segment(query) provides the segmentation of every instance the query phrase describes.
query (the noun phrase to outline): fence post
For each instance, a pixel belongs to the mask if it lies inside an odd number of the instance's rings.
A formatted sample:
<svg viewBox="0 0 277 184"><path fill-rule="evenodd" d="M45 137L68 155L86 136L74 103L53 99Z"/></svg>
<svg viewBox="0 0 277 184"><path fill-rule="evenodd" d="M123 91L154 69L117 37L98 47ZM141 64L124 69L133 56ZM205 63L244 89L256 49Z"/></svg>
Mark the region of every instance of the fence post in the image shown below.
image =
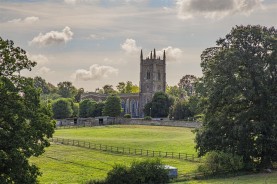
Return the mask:
<svg viewBox="0 0 277 184"><path fill-rule="evenodd" d="M118 152L118 146L117 148L117 154Z"/></svg>
<svg viewBox="0 0 277 184"><path fill-rule="evenodd" d="M135 156L136 154L136 148L135 150Z"/></svg>
<svg viewBox="0 0 277 184"><path fill-rule="evenodd" d="M180 158L180 152L179 154L179 160Z"/></svg>
<svg viewBox="0 0 277 184"><path fill-rule="evenodd" d="M155 151L153 151L153 158L155 155Z"/></svg>
<svg viewBox="0 0 277 184"><path fill-rule="evenodd" d="M167 157L167 153L166 151L166 156L164 157Z"/></svg>
<svg viewBox="0 0 277 184"><path fill-rule="evenodd" d="M159 157L161 157L161 151L159 151Z"/></svg>
<svg viewBox="0 0 277 184"><path fill-rule="evenodd" d="M90 147L90 141L89 143L89 149Z"/></svg>
<svg viewBox="0 0 277 184"><path fill-rule="evenodd" d="M147 157L148 155L148 149L147 151Z"/></svg>
<svg viewBox="0 0 277 184"><path fill-rule="evenodd" d="M101 143L100 145L100 151L102 148Z"/></svg>

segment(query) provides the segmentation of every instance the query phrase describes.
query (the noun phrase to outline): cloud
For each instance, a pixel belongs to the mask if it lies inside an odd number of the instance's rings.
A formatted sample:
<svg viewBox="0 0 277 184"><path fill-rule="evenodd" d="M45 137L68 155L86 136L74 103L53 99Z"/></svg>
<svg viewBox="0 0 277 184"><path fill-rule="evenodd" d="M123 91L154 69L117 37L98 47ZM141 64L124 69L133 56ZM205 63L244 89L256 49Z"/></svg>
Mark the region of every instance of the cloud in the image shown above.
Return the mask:
<svg viewBox="0 0 277 184"><path fill-rule="evenodd" d="M40 33L38 36L34 37L32 41L29 43L32 45L36 44L37 45L42 46L58 44L62 43L66 43L71 40L73 36L73 32L71 31L70 27L66 26L61 32L55 31L51 31L45 34Z"/></svg>
<svg viewBox="0 0 277 184"><path fill-rule="evenodd" d="M90 34L89 37L89 39L96 40L101 40L105 39L105 37L97 34Z"/></svg>
<svg viewBox="0 0 277 184"><path fill-rule="evenodd" d="M76 5L77 0L64 0L65 3L74 5L75 3Z"/></svg>
<svg viewBox="0 0 277 184"><path fill-rule="evenodd" d="M17 19L13 19L7 22L12 23L25 23L29 24L39 21L39 17L31 16L32 17L27 17L24 19L19 18Z"/></svg>
<svg viewBox="0 0 277 184"><path fill-rule="evenodd" d="M48 59L46 56L40 54L36 55L27 54L28 58L33 61L37 62L38 65L43 65L47 63L48 63L49 60Z"/></svg>
<svg viewBox="0 0 277 184"><path fill-rule="evenodd" d="M166 57L166 61L171 62L173 62L180 61L180 60L183 56L183 51L181 49L177 48L173 48L172 46L168 46L167 48L164 48L158 51L157 52L157 56L160 56L162 59L163 55L163 53L165 49Z"/></svg>
<svg viewBox="0 0 277 184"><path fill-rule="evenodd" d="M126 39L126 40L122 45L121 43L121 47L126 53L131 54L136 54L140 51L141 47L139 47L136 45L136 41L133 39Z"/></svg>
<svg viewBox="0 0 277 184"><path fill-rule="evenodd" d="M198 16L206 18L215 19L219 19L223 18L228 15L232 15L238 13L246 14L247 15L251 13L255 8L260 7L263 0L177 0L178 16L179 18L184 19L190 19Z"/></svg>
<svg viewBox="0 0 277 184"><path fill-rule="evenodd" d="M118 69L114 68L110 66L101 66L97 64L93 64L95 65L90 66L89 70L81 69L79 69L72 75L75 80L89 81L90 80L98 80L100 79L109 77L111 75L117 75L118 73Z"/></svg>
<svg viewBox="0 0 277 184"><path fill-rule="evenodd" d="M44 75L50 72L50 69L47 67L44 66L42 67L41 68L37 70L36 74L39 75Z"/></svg>

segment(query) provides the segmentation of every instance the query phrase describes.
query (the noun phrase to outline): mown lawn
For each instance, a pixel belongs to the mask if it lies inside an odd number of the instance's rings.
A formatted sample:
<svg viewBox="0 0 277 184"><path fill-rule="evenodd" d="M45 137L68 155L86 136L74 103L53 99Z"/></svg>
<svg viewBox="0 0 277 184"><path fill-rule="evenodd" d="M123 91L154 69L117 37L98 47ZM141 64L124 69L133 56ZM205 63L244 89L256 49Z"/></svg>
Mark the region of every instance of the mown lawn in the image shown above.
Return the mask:
<svg viewBox="0 0 277 184"><path fill-rule="evenodd" d="M104 179L108 171L112 169L115 164L119 164L130 165L131 162L140 160L147 159L146 157L131 156L114 154L83 148L73 146L69 146L60 144L53 144L47 148L45 153L41 156L37 158L32 158L31 162L35 164L39 167L43 174L38 180L42 183L83 183L91 179ZM193 162L183 161L172 159L166 158L168 159L163 158L162 162L168 165L171 165L178 168L179 173L185 173L194 171L196 168L198 163Z"/></svg>
<svg viewBox="0 0 277 184"><path fill-rule="evenodd" d="M115 125L113 126L100 126L89 128L67 129L58 129L55 133L55 137L80 140L113 146L123 147L127 147L139 149L163 151L174 152L179 152L191 154L195 154L196 157L194 138L194 134L191 128L174 127L156 126L146 126L138 125L140 126L130 125Z"/></svg>
<svg viewBox="0 0 277 184"><path fill-rule="evenodd" d="M137 126L115 125L113 126L102 126L73 129L57 129L53 137L86 141L99 144L103 144L111 146L128 147L135 149L144 149L173 152L180 152L197 155L194 149L194 135L191 128L186 128L153 126ZM144 157L115 154L77 147L58 144L52 144L41 157L36 158L32 158L31 162L39 166L44 175L38 179L42 183L83 183L91 179L104 179L108 171L116 164L130 165L131 162L148 158ZM190 172L193 172L197 167L198 163L194 162L175 160L177 159L161 158L164 163L178 168L179 174Z"/></svg>
<svg viewBox="0 0 277 184"><path fill-rule="evenodd" d="M88 128L68 129L62 129L56 130L54 137L79 140L109 145L109 146L128 147L136 149L144 149L173 152L179 152L197 155L194 148L194 135L192 132L193 129L186 128L154 126L115 125L113 126L105 126ZM84 183L91 179L104 179L108 171L116 164L130 165L131 162L141 160L147 159L146 157L142 157L131 155L125 155L117 154L78 147L52 143L46 150L44 154L37 158L31 158L31 162L37 165L44 174L38 179L42 183L57 183L61 184ZM205 184L225 184L234 183L238 184L251 183L257 184L264 183L272 184L277 183L277 172L269 174L259 174L225 178L200 180L195 180L180 182L177 184L194 184L198 183ZM199 163L166 158L161 158L164 164L170 165L178 168L178 175L194 172Z"/></svg>

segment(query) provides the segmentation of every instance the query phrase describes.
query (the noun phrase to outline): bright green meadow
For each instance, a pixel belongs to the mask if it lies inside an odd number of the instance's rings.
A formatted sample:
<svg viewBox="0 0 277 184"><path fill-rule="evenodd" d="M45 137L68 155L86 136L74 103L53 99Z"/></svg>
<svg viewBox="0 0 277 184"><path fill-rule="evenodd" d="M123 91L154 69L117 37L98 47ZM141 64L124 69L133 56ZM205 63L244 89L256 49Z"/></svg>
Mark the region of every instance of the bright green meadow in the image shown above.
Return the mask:
<svg viewBox="0 0 277 184"><path fill-rule="evenodd" d="M84 141L111 146L126 147L137 149L151 150L167 152L178 152L192 154L196 155L194 139L193 129L188 128L176 127L150 126L120 125L115 125L111 126L105 126L89 127L73 129L59 129L55 131L54 137ZM91 179L104 179L108 171L116 164L130 165L131 162L147 159L147 157L141 157L137 155L125 155L106 152L73 146L52 143L51 146L46 149L45 153L37 158L32 157L31 162L37 165L43 174L39 179L40 183L47 183L51 184L58 183L60 184L65 183L69 184L76 183L84 183ZM241 176L236 178L199 180L188 181L179 183L234 183L262 183L266 180L270 183L277 183L277 173L268 175ZM178 174L181 175L188 173L194 172L198 166L198 162L193 162L167 158L161 158L164 164L173 166L178 168Z"/></svg>

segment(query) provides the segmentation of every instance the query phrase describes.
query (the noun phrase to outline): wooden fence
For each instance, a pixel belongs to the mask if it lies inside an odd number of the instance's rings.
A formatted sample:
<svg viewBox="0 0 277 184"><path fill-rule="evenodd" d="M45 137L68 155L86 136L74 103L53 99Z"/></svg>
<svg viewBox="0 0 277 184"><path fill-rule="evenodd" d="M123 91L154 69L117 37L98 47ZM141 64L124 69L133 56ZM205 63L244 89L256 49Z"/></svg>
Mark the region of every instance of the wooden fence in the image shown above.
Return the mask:
<svg viewBox="0 0 277 184"><path fill-rule="evenodd" d="M60 138L52 138L49 140L55 143L58 143L66 145L76 146L91 149L107 152L119 154L132 155L140 156L153 157L159 157L176 159L197 162L201 162L201 158L196 157L194 154L181 153L173 152L156 151L152 150L138 149L122 147L112 146L100 144L93 143L84 141L68 139Z"/></svg>

